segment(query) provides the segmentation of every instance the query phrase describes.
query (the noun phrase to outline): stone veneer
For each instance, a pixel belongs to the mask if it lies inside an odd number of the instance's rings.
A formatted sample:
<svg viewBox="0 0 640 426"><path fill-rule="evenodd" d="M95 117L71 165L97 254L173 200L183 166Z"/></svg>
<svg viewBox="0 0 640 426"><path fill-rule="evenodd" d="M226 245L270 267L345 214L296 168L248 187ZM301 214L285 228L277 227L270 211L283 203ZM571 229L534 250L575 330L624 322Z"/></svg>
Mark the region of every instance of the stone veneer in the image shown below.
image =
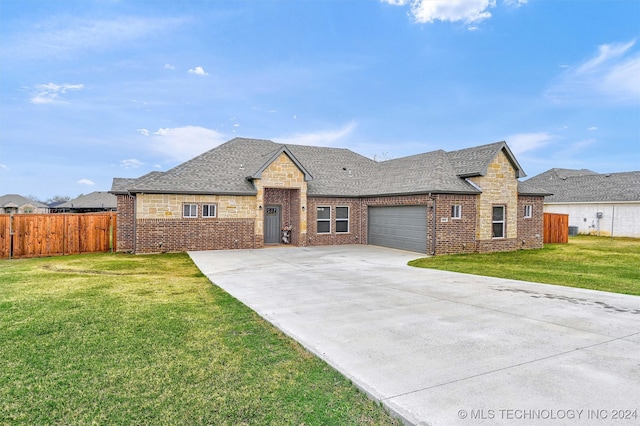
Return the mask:
<svg viewBox="0 0 640 426"><path fill-rule="evenodd" d="M469 180L481 188L482 192L478 197L478 210L476 232L476 239L478 243L477 250L481 252L494 251L504 251L517 249L518 225L518 183L513 165L502 150L489 165L485 176L473 177ZM492 238L492 207L504 205L506 218L505 238Z"/></svg>
<svg viewBox="0 0 640 426"><path fill-rule="evenodd" d="M265 197L265 190L269 188L280 189L298 190L291 192L296 194L296 198L289 203L289 209L296 210L294 214L290 212L283 212L283 225L286 224L285 217L289 218L294 228L294 237L298 243L307 241L307 214L297 213L304 207L306 212L307 206L307 185L304 174L288 156L287 154L281 153L270 165L263 170L259 178L254 180L254 184L257 190L257 194L255 198L257 205L263 207L268 204L279 204L275 194L276 200ZM259 248L263 245L264 237L264 221L263 210L260 210L255 217L255 236L256 244Z"/></svg>

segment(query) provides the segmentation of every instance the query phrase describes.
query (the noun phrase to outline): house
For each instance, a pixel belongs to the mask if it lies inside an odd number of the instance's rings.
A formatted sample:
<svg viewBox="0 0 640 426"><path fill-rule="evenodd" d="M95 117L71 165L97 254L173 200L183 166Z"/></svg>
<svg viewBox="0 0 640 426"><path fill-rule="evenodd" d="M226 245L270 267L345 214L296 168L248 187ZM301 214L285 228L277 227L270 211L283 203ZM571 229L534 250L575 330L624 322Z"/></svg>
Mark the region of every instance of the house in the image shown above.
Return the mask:
<svg viewBox="0 0 640 426"><path fill-rule="evenodd" d="M30 199L17 194L7 194L0 197L0 214L27 213L49 213L49 209L47 205Z"/></svg>
<svg viewBox="0 0 640 426"><path fill-rule="evenodd" d="M135 179L114 178L111 191L117 198L118 224L117 234L118 250L145 253L171 251L259 248L282 243L283 230L287 232L288 242L296 246L351 244L372 244L432 254L487 252L540 248L543 244L543 206L544 192L517 180L525 174L506 143L501 142L450 152L441 150L380 162L374 161L347 149L297 145L283 145L267 140L235 138L165 172L152 172Z"/></svg>
<svg viewBox="0 0 640 426"><path fill-rule="evenodd" d="M95 212L116 211L117 207L117 197L112 193L104 191L95 191L89 194L80 196L75 199L60 203L51 208L51 212L62 213L68 212L73 213L88 213Z"/></svg>
<svg viewBox="0 0 640 426"><path fill-rule="evenodd" d="M531 178L525 182L547 191L553 195L545 198L543 211L551 213L563 213L569 215L569 227L575 227L576 233L606 236L615 236L640 237L640 171L601 174L585 169L578 170L554 168Z"/></svg>

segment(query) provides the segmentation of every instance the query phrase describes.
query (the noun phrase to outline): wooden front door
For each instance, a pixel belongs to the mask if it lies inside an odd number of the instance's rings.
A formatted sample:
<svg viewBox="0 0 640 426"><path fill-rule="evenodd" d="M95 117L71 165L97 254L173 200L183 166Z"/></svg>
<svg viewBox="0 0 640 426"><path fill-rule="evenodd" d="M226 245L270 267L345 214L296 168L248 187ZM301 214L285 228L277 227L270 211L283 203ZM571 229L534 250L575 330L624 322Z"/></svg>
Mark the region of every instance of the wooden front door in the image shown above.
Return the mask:
<svg viewBox="0 0 640 426"><path fill-rule="evenodd" d="M265 205L264 222L264 244L279 244L281 236L281 207L276 205Z"/></svg>

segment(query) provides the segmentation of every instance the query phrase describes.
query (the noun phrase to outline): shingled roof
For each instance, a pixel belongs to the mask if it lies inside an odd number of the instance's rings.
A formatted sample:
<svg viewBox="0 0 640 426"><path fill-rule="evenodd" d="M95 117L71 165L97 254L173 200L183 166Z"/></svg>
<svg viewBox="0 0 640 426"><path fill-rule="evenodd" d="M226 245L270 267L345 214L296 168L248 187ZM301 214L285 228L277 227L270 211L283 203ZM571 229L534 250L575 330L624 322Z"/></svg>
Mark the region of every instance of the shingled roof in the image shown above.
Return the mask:
<svg viewBox="0 0 640 426"><path fill-rule="evenodd" d="M553 203L574 202L626 202L633 201L640 202L640 171L600 174L584 169L580 170L562 169L551 169L523 182L543 189L554 195L545 198L545 202Z"/></svg>
<svg viewBox="0 0 640 426"><path fill-rule="evenodd" d="M152 172L137 179L114 178L111 193L170 193L256 195L256 190L252 180L260 177L261 172L280 154L285 153L303 172L308 183L308 196L371 196L424 193L480 193L478 189L465 181L466 177L484 175L490 162L503 149L516 171L516 176L524 176L523 172L505 142L501 142L450 152L440 150L382 162L377 162L347 149L299 145L283 145L268 140L235 138L165 172Z"/></svg>

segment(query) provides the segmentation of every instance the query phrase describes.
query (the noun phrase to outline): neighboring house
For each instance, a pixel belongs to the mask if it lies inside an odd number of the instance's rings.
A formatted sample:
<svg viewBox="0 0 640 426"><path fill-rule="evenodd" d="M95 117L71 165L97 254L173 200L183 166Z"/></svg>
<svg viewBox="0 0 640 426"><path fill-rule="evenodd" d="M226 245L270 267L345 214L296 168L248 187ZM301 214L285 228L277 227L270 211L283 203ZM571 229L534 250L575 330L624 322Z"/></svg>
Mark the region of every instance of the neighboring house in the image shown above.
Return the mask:
<svg viewBox="0 0 640 426"><path fill-rule="evenodd" d="M9 194L0 196L0 214L10 214L17 213L21 214L26 213L49 213L49 209L47 205L27 198L17 194Z"/></svg>
<svg viewBox="0 0 640 426"><path fill-rule="evenodd" d="M282 242L282 231L288 231L290 243L297 246L352 244L373 244L432 254L503 251L543 247L543 201L545 193L517 180L524 173L506 143L502 142L449 152L441 150L382 162L377 162L346 149L280 144L265 140L235 138L166 172L153 172L136 179L114 178L111 192L118 198L118 250L140 253L197 250L258 248Z"/></svg>
<svg viewBox="0 0 640 426"><path fill-rule="evenodd" d="M117 207L117 200L116 196L109 192L100 191L96 191L86 195L82 195L75 199L61 203L52 208L52 212L61 213L88 213L95 212L116 211Z"/></svg>
<svg viewBox="0 0 640 426"><path fill-rule="evenodd" d="M600 174L586 169L577 170L554 168L529 179L525 182L547 191L553 195L545 198L544 211L551 213L563 213L569 215L569 227L576 227L578 233L606 236L617 236L640 237L640 171L617 173Z"/></svg>

